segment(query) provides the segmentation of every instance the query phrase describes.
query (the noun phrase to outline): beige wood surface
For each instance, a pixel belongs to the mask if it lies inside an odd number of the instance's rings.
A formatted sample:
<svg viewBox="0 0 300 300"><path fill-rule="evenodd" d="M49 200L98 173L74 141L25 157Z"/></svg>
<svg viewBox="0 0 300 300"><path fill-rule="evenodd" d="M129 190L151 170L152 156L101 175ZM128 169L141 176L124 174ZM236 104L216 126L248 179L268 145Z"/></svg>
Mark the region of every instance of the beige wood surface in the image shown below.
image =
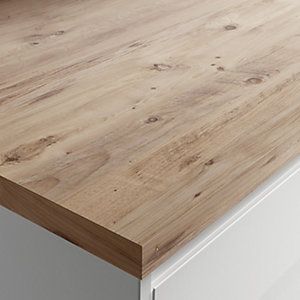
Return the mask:
<svg viewBox="0 0 300 300"><path fill-rule="evenodd" d="M156 0L81 0L8 0L0 3L0 203L25 217L138 277L142 278L253 190L276 170L300 152L300 2L295 0Z"/></svg>

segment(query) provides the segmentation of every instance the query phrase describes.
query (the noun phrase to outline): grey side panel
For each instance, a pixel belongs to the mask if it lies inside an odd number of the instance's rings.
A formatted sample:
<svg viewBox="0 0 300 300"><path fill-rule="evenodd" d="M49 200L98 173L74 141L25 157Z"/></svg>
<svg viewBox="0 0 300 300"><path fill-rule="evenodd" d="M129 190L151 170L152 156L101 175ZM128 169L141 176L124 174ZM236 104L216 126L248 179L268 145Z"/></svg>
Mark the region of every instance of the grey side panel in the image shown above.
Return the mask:
<svg viewBox="0 0 300 300"><path fill-rule="evenodd" d="M0 208L0 299L7 300L125 300L139 300L140 294L140 281L127 273L96 257L75 246L59 237L1 207Z"/></svg>

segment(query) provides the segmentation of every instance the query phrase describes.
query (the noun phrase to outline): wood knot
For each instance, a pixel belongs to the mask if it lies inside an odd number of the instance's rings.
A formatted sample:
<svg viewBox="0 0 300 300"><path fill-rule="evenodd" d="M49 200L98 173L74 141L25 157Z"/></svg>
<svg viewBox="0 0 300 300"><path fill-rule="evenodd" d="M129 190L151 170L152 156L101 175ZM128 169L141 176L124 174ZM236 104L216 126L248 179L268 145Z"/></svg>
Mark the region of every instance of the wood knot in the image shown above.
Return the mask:
<svg viewBox="0 0 300 300"><path fill-rule="evenodd" d="M30 45L35 46L39 45L41 43L37 42L31 42Z"/></svg>
<svg viewBox="0 0 300 300"><path fill-rule="evenodd" d="M64 30L61 30L57 31L52 35L56 36L60 36L64 34L66 32Z"/></svg>
<svg viewBox="0 0 300 300"><path fill-rule="evenodd" d="M159 72L164 71L171 69L172 67L172 66L167 64L161 63L159 64L155 63L151 68L152 70L161 71Z"/></svg>
<svg viewBox="0 0 300 300"><path fill-rule="evenodd" d="M3 165L16 163L20 163L20 162L32 159L37 156L41 154L45 149L58 141L58 137L53 136L49 136L47 137L41 138L38 140L27 144L23 144L7 152L2 156L2 160L0 164L0 166Z"/></svg>
<svg viewBox="0 0 300 300"><path fill-rule="evenodd" d="M260 84L264 81L260 78L254 77L252 78L250 78L246 80L246 84Z"/></svg>
<svg viewBox="0 0 300 300"><path fill-rule="evenodd" d="M49 136L48 136L44 138L40 138L39 142L42 144L45 144L43 145L49 146L57 142L57 137L56 137L52 135L51 135Z"/></svg>
<svg viewBox="0 0 300 300"><path fill-rule="evenodd" d="M180 171L184 169L194 163L197 162L200 157L201 157L200 154L196 154L196 155L191 156L185 159L181 164L179 168Z"/></svg>
<svg viewBox="0 0 300 300"><path fill-rule="evenodd" d="M210 166L214 164L214 159L211 159L205 163L205 166Z"/></svg>
<svg viewBox="0 0 300 300"><path fill-rule="evenodd" d="M228 24L230 25L227 25L223 28L228 31L236 30L237 28L237 26L233 24Z"/></svg>
<svg viewBox="0 0 300 300"><path fill-rule="evenodd" d="M194 199L198 197L203 193L201 192L199 192L194 195Z"/></svg>
<svg viewBox="0 0 300 300"><path fill-rule="evenodd" d="M18 153L11 152L13 153L6 153L8 154L4 155L2 165L12 163L18 163L20 161L21 157Z"/></svg>
<svg viewBox="0 0 300 300"><path fill-rule="evenodd" d="M156 122L160 119L159 118L158 116L150 116L146 121L147 124L151 123L155 123Z"/></svg>

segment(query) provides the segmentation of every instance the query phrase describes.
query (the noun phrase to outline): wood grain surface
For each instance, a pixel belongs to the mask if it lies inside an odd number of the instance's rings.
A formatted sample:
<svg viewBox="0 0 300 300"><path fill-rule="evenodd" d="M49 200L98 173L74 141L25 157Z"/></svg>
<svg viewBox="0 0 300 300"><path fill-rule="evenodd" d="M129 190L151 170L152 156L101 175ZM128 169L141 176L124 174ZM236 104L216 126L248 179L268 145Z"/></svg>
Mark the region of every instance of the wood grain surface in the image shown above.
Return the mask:
<svg viewBox="0 0 300 300"><path fill-rule="evenodd" d="M300 2L293 0L156 0L87 0L83 1L67 0L3 0L0 4L0 203L38 224L140 278L146 275L252 191L276 170L300 152Z"/></svg>

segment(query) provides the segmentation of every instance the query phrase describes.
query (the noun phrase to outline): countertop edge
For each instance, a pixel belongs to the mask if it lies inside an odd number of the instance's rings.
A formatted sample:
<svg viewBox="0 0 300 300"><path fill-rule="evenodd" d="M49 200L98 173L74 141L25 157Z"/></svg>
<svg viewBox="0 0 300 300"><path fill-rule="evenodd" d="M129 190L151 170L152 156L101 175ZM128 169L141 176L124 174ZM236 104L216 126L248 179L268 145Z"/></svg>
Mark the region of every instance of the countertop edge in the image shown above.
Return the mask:
<svg viewBox="0 0 300 300"><path fill-rule="evenodd" d="M23 187L1 176L0 177L0 205L23 217L79 247L100 258L108 262L139 279L143 278L142 265L142 247L135 243L85 218Z"/></svg>

